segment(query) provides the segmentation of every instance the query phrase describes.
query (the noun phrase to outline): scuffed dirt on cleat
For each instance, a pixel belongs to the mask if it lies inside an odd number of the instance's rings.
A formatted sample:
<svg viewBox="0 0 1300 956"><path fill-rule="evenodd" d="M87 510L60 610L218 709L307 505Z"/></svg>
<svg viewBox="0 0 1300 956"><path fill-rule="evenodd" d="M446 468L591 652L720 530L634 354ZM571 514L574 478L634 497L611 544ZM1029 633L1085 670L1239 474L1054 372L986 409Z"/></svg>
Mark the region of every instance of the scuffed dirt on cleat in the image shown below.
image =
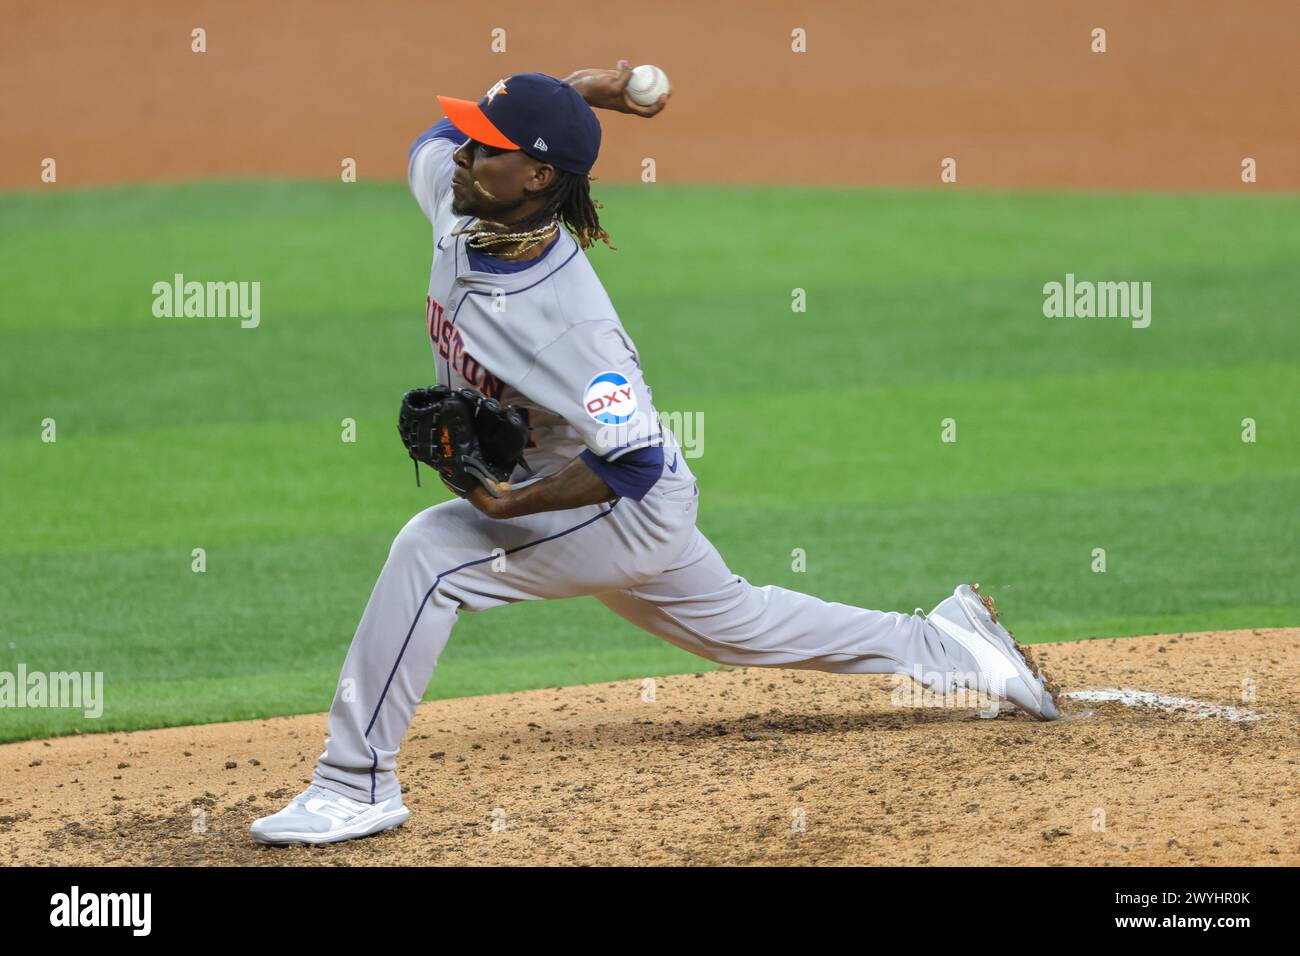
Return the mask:
<svg viewBox="0 0 1300 956"><path fill-rule="evenodd" d="M970 586L988 611L994 622L1001 624L1011 637L1014 646L1032 673L1039 677L1052 699L1057 705L1059 710L1061 688L1059 684L1053 680L1029 649L1016 640L1013 632L1001 621L993 596L980 592L980 587L978 583Z"/></svg>
<svg viewBox="0 0 1300 956"><path fill-rule="evenodd" d="M1014 634L1008 628L1008 634L1012 634L1012 642L1032 672L1039 677L1047 691L1060 710L1060 701L1061 687L1046 671L1029 649L1015 640Z"/></svg>
<svg viewBox="0 0 1300 956"><path fill-rule="evenodd" d="M982 593L978 582L970 585L971 589L980 599L990 614L995 623L1001 623L994 599L989 595Z"/></svg>

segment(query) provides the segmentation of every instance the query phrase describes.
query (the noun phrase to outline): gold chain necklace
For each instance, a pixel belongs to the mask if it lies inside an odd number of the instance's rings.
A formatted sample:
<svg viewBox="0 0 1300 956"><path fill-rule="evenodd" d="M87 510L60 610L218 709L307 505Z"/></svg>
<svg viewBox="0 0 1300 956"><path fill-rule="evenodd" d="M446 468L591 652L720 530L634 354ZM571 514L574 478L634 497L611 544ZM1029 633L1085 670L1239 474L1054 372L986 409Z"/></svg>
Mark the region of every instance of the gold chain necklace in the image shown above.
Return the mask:
<svg viewBox="0 0 1300 956"><path fill-rule="evenodd" d="M469 236L466 243L468 248L489 253L501 258L516 259L539 244L555 236L559 229L558 219L553 219L548 223L530 230L511 232L502 232L497 230L510 228L504 224L485 220L453 234L458 235L465 234ZM509 252L491 250L510 244L518 244L517 248Z"/></svg>

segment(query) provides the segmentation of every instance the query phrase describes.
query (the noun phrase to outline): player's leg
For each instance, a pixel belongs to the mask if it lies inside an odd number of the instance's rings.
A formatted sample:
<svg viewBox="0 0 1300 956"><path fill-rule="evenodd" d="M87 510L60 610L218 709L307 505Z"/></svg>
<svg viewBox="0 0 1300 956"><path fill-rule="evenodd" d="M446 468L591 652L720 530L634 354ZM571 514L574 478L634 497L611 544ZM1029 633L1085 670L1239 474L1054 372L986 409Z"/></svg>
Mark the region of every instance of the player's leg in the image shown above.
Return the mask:
<svg viewBox="0 0 1300 956"><path fill-rule="evenodd" d="M729 570L714 546L698 530L681 557L655 579L630 588L597 595L604 604L639 627L693 653L722 664L813 669L841 673L898 673L916 678L928 686L945 689L957 686L988 688L991 676L999 681L994 693L1003 694L1010 680L1032 676L1014 669L1007 653L995 643L992 624L984 636L980 630L988 624L954 595L925 618L919 615L876 611L828 601L776 586L755 587ZM1021 695L1016 684L1017 704L1034 704L1033 694ZM958 627L952 623L959 613L972 616Z"/></svg>
<svg viewBox="0 0 1300 956"><path fill-rule="evenodd" d="M847 673L909 673L916 663L929 670L947 668L952 661L940 635L919 616L870 610L822 600L814 596L774 586L755 587L729 569L715 547L698 531L682 556L658 577L633 588L596 595L600 601L634 624L702 657L728 665L802 668Z"/></svg>
<svg viewBox="0 0 1300 956"><path fill-rule="evenodd" d="M345 661L329 717L329 738L314 773L313 782L365 803L380 803L401 793L394 769L400 744L446 644L459 611L477 611L516 601L570 597L625 586L656 574L688 539L690 525L665 529L654 524L632 503L605 504L502 521L485 517L465 500L453 499L416 515L398 534L364 612Z"/></svg>

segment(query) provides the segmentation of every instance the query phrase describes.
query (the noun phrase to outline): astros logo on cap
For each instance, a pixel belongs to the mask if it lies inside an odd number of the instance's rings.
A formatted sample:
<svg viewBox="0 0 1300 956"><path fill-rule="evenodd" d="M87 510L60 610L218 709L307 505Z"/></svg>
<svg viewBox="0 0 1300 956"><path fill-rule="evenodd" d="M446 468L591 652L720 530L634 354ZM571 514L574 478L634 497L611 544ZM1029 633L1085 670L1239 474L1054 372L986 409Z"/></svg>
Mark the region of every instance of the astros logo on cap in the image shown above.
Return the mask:
<svg viewBox="0 0 1300 956"><path fill-rule="evenodd" d="M601 137L600 125L593 111L574 87L557 78L537 73L509 74L499 80L476 102L441 96L436 97L448 119L459 131L478 143L501 150L519 150L562 171L577 175L589 175L598 155Z"/></svg>

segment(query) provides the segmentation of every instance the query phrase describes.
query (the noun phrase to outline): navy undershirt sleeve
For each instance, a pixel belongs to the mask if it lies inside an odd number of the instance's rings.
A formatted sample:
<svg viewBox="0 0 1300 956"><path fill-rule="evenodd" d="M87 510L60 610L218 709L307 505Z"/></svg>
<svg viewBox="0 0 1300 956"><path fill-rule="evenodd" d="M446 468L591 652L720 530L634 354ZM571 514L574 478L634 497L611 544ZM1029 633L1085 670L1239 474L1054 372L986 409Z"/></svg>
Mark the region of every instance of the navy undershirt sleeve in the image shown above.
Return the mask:
<svg viewBox="0 0 1300 956"><path fill-rule="evenodd" d="M582 451L581 459L620 496L640 501L661 477L664 462L662 445L641 448L625 453L614 462L606 462L589 449Z"/></svg>

